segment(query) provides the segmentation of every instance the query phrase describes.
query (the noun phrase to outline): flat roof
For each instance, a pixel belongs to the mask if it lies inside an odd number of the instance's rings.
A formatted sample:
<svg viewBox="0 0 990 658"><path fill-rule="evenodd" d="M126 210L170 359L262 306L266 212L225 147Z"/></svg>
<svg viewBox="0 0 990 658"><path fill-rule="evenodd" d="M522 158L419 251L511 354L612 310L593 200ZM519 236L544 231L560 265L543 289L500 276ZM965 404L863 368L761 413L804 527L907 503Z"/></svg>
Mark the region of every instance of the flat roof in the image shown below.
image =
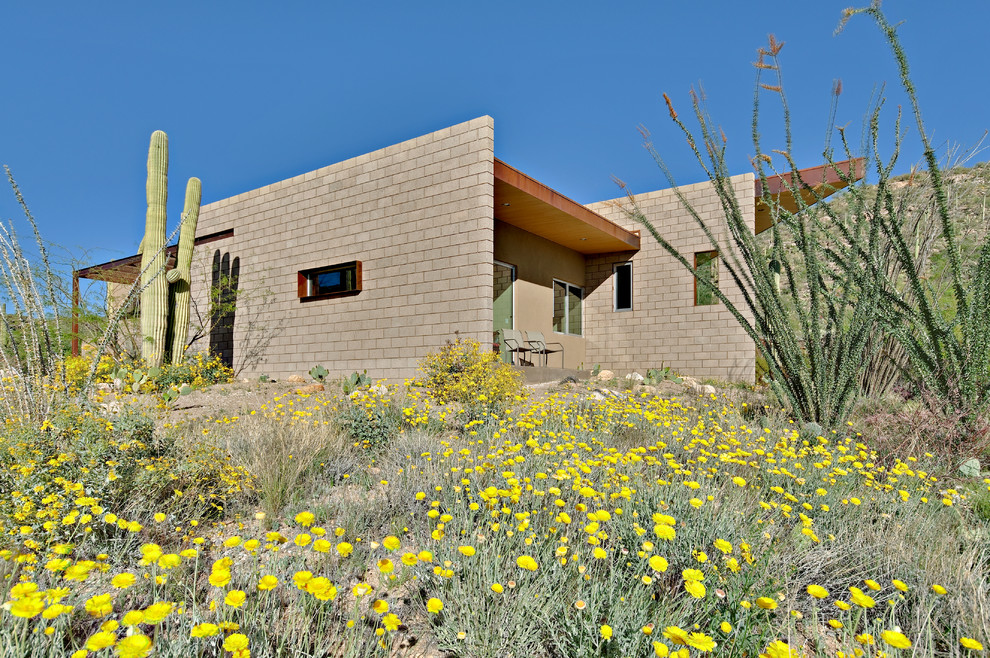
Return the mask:
<svg viewBox="0 0 990 658"><path fill-rule="evenodd" d="M850 176L852 181L859 181L865 174L865 158L857 158L798 170L798 179L806 186L799 191L804 205L810 205L848 186ZM800 209L800 205L794 195L794 172L767 177L766 195L776 197L775 202L789 212L794 213ZM756 211L754 230L757 235L770 227L772 223L771 207L763 200L764 192L762 181L757 179L755 183Z"/></svg>
<svg viewBox="0 0 990 658"><path fill-rule="evenodd" d="M640 236L638 231L629 231L496 158L494 164L494 214L497 219L584 254L636 251L640 249ZM77 278L129 284L140 276L141 255L138 254L76 270ZM195 244L200 245L233 235L233 229L223 231L197 238ZM177 245L166 247L167 261L166 270L174 268Z"/></svg>
<svg viewBox="0 0 990 658"><path fill-rule="evenodd" d="M495 158L494 175L494 210L495 218L583 254L595 254L615 252L636 251L640 249L640 232L629 231L503 162Z"/></svg>

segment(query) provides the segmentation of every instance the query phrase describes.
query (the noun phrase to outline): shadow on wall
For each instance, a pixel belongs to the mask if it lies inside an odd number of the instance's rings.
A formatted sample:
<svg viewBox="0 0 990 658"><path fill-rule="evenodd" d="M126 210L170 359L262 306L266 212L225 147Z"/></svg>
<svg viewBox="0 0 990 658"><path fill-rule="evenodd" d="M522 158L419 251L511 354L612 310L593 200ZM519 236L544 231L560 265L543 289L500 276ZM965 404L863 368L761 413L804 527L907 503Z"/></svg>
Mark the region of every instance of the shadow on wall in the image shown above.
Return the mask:
<svg viewBox="0 0 990 658"><path fill-rule="evenodd" d="M212 355L219 356L222 362L233 369L233 335L240 268L240 257L231 258L229 252L222 255L220 250L215 250L213 257L211 280L211 324L209 340L209 350Z"/></svg>

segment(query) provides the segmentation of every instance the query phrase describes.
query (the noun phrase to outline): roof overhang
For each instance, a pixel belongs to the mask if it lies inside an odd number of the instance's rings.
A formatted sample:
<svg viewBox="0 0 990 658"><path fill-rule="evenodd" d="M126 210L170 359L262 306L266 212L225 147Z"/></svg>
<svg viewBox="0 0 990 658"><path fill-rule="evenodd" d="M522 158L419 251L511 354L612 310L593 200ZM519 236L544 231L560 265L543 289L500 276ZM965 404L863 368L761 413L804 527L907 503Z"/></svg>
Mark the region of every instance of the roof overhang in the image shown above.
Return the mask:
<svg viewBox="0 0 990 658"><path fill-rule="evenodd" d="M793 172L766 178L766 190L758 178L755 183L756 211L754 231L757 235L772 225L772 211L764 196L772 197L773 202L788 212L795 213L802 207L815 203L848 186L849 182L861 180L865 173L865 158L858 158L799 170L796 179ZM798 192L801 202L795 196L795 186L802 184L802 188Z"/></svg>
<svg viewBox="0 0 990 658"><path fill-rule="evenodd" d="M495 158L494 165L494 210L496 219L524 230L583 254L597 254L614 252L635 251L640 250L640 237L638 232L631 232Z"/></svg>
<svg viewBox="0 0 990 658"><path fill-rule="evenodd" d="M131 284L140 277L142 254L131 256L91 266L75 271L74 275L78 278L124 284ZM226 230L206 235L195 239L196 246L233 236L233 229ZM172 245L165 248L167 258L166 271L175 268L178 245Z"/></svg>

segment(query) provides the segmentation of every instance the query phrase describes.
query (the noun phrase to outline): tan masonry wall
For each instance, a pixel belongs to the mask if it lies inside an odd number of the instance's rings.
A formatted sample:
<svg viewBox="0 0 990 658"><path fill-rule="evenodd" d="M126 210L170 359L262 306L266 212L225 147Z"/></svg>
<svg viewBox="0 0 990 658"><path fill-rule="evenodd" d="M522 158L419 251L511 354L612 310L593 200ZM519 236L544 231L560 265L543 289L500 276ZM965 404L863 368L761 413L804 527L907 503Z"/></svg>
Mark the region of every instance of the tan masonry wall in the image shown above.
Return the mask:
<svg viewBox="0 0 990 658"><path fill-rule="evenodd" d="M197 247L193 287L199 309L205 309L212 259L218 256L224 269L239 268L239 298L231 337L215 336L215 347L233 350L233 363L246 376L264 373L277 377L305 373L319 362L334 376L367 369L370 377L404 378L414 376L418 361L457 333L490 344L492 332L494 126L492 118L485 116L202 207L197 235L233 228L234 236ZM363 262L363 289L358 295L302 302L297 295L297 271L355 260ZM208 346L209 337L196 346Z"/></svg>
<svg viewBox="0 0 990 658"><path fill-rule="evenodd" d="M642 235L641 251L634 253L588 256L585 317L587 327L586 362L621 373L668 365L678 372L695 377L750 382L755 379L755 348L752 341L724 305L694 306L694 277L659 245L644 227L629 219L617 204L627 205L625 198L591 204L587 207L629 230L640 230ZM638 205L662 235L692 263L695 252L712 250L710 242L683 207L671 189L637 195ZM686 199L709 225L722 244L728 237L720 203L710 183L700 183L680 188ZM613 264L630 261L633 269L633 311L615 312ZM731 179L742 212L755 218L754 175L742 174ZM742 311L742 295L720 262L720 287Z"/></svg>
<svg viewBox="0 0 990 658"><path fill-rule="evenodd" d="M495 220L494 259L516 267L516 280L514 290L514 319L515 329L523 331L541 331L551 350L560 348L549 343L560 343L563 348L563 366L576 369L587 363L585 357L585 337L553 333L553 278L584 288L585 284L585 257L581 254L558 244L514 226ZM561 367L561 353L549 354L548 363L551 367ZM534 363L542 365L542 357L534 357Z"/></svg>

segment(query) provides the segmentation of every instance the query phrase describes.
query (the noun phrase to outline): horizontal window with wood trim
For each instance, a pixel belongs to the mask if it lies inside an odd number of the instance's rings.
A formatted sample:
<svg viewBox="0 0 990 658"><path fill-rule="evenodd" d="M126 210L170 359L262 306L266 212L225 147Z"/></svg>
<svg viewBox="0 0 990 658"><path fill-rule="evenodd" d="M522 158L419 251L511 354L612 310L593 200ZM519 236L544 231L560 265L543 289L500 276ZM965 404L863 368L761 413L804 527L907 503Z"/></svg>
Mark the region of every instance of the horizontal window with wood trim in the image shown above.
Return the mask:
<svg viewBox="0 0 990 658"><path fill-rule="evenodd" d="M305 301L337 297L358 294L362 289L362 264L359 260L344 263L298 271L298 296L300 300Z"/></svg>

